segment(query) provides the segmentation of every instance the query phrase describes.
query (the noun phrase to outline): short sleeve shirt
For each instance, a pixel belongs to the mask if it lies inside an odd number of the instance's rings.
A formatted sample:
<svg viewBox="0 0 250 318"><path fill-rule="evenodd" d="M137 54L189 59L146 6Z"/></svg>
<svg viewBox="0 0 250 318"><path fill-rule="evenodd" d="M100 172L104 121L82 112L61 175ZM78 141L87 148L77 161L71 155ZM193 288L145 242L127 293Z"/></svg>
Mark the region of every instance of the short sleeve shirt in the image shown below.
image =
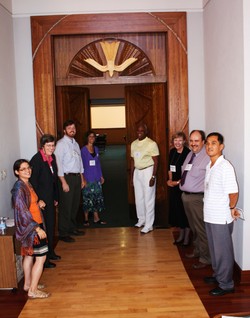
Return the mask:
<svg viewBox="0 0 250 318"><path fill-rule="evenodd" d="M159 151L157 143L151 139L147 137L142 140L136 139L131 145L131 156L134 160L134 165L136 169L143 169L148 167L154 165L154 162L152 157L159 156Z"/></svg>
<svg viewBox="0 0 250 318"><path fill-rule="evenodd" d="M229 205L229 194L238 193L238 187L237 183L234 169L230 162L222 156L220 156L211 168L209 163L206 168L205 182L204 186L205 190L204 195L204 221L209 223L218 224L223 224L230 223L234 220L231 215L231 211Z"/></svg>

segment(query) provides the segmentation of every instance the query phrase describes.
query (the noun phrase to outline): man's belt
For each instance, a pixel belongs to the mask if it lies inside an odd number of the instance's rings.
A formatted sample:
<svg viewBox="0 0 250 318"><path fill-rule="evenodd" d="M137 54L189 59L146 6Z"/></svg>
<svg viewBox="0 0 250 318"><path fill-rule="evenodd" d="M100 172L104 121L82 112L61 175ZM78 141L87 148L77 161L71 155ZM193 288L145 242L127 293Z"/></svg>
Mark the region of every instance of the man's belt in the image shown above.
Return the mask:
<svg viewBox="0 0 250 318"><path fill-rule="evenodd" d="M80 173L65 173L66 176L80 176Z"/></svg>
<svg viewBox="0 0 250 318"><path fill-rule="evenodd" d="M136 168L139 170L143 170L153 166L154 165L152 165L142 168L138 169L140 168Z"/></svg>
<svg viewBox="0 0 250 318"><path fill-rule="evenodd" d="M183 191L185 194L190 195L204 195L204 192L189 192Z"/></svg>

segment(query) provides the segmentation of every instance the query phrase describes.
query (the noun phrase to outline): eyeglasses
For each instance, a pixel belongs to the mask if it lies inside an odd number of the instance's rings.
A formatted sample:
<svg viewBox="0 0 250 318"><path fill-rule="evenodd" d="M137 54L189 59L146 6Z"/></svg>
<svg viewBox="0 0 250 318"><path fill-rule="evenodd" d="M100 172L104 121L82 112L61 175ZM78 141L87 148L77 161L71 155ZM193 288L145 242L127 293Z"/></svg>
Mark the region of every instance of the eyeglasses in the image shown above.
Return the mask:
<svg viewBox="0 0 250 318"><path fill-rule="evenodd" d="M23 172L21 171L31 170L33 168L31 167L26 167L18 170L20 171Z"/></svg>

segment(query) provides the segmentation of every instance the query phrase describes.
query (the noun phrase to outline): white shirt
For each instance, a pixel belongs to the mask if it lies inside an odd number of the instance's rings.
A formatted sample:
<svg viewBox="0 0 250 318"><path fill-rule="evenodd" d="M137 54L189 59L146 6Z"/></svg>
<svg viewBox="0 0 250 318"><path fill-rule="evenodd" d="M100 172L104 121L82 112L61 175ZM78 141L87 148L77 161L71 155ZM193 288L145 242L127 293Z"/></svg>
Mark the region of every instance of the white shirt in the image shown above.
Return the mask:
<svg viewBox="0 0 250 318"><path fill-rule="evenodd" d="M58 176L64 176L65 173L83 173L83 167L81 155L80 148L77 142L66 135L58 141L56 145L55 153L57 161L58 171Z"/></svg>
<svg viewBox="0 0 250 318"><path fill-rule="evenodd" d="M234 220L231 215L231 211L229 205L229 194L238 193L238 187L235 172L233 167L230 162L221 155L216 161L214 165L210 168L211 162L207 165L206 170L204 189L204 221L209 223L218 224L223 224L230 223Z"/></svg>

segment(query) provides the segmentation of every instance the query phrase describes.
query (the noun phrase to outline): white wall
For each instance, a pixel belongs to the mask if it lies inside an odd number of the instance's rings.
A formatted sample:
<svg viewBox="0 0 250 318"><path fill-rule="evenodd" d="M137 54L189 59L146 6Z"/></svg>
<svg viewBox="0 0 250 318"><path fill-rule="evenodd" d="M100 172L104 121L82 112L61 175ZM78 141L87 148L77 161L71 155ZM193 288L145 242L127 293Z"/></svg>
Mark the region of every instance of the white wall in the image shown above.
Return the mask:
<svg viewBox="0 0 250 318"><path fill-rule="evenodd" d="M19 144L18 127L17 105L16 98L15 66L14 53L13 27L12 22L12 18L8 11L1 6L0 7L0 39L1 43L0 48L0 71L1 69L0 78L0 131L1 135L0 142L0 216L8 216L13 217L13 213L11 207L11 198L10 191L14 183L15 179L12 171L12 167L15 160L19 158L20 154ZM3 178L2 171L6 172L6 178Z"/></svg>
<svg viewBox="0 0 250 318"><path fill-rule="evenodd" d="M189 106L189 131L192 131L194 129L198 129L205 130L205 116L204 97L205 99L204 90L204 51L203 28L203 13L201 12L195 13L191 12L187 14L187 26L188 48L188 84Z"/></svg>
<svg viewBox="0 0 250 318"><path fill-rule="evenodd" d="M245 194L243 200L243 204L245 212L245 217L246 219L243 234L243 248L242 252L243 264L243 268L250 269L249 245L250 237L250 220L249 216L250 206L250 197L249 193L250 185L250 149L249 145L250 139L250 100L250 0L243 0L243 23L244 33L243 31L244 49L243 53L244 55L244 113L244 142L243 146L244 152L244 165L241 169L244 178L243 187Z"/></svg>
<svg viewBox="0 0 250 318"><path fill-rule="evenodd" d="M30 18L14 18L13 22L14 24L14 30L15 60L16 68L17 102L19 121L19 135L21 154L20 152L21 157L30 160L37 150L35 116L34 96L33 79L32 57L31 40L31 35Z"/></svg>
<svg viewBox="0 0 250 318"><path fill-rule="evenodd" d="M244 157L245 147L245 136L244 132L245 126L244 111L245 113L244 92L244 50L243 27L243 0L212 0L206 6L204 12L204 36L205 66L205 90L206 112L206 132L218 131L222 133L225 139L225 157L231 161L235 168L238 180L240 191L240 197L238 205L246 210L250 208L244 204L244 172L245 162ZM247 252L243 258L243 253L244 245L247 245L250 238L250 222L238 220L235 224L234 235L235 257L238 264L242 269L250 269L250 258Z"/></svg>

